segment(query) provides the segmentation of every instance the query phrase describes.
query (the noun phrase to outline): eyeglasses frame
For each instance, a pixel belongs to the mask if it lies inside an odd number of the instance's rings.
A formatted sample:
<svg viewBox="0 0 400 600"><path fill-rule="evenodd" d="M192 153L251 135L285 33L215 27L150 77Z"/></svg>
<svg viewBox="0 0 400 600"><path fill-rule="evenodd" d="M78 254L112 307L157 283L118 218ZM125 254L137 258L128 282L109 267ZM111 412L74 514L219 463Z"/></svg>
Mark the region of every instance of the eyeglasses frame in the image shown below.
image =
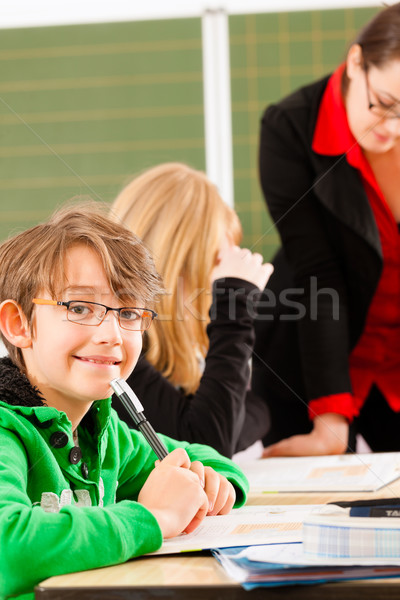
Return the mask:
<svg viewBox="0 0 400 600"><path fill-rule="evenodd" d="M139 307L126 307L116 308L110 307L101 303L89 301L81 300L60 301L45 299L35 298L31 301L37 305L42 305L65 306L67 309L67 320L72 323L84 326L99 326L104 320L109 311L116 311L119 325L123 329L129 331L145 331L149 329L154 319L158 316L156 312L150 309ZM102 318L98 323L94 324L83 323L79 321L73 321L68 318L68 311L70 304L74 303L79 302L86 304L92 304L106 308L105 312ZM136 330L125 327L121 324L120 312L129 308L149 312L152 317L149 326L143 329L141 328Z"/></svg>
<svg viewBox="0 0 400 600"><path fill-rule="evenodd" d="M365 74L366 87L368 104L368 109L372 111L373 107L383 111L384 114L385 109L380 106L379 104L375 104L371 102L371 98L370 94L371 90L368 78L368 67L364 65L363 70ZM393 115L388 115L382 114L380 118L389 119L400 119L400 109L399 112ZM388 107L387 112L389 112L393 109ZM393 104L400 104L399 102ZM375 115L378 116L380 115Z"/></svg>

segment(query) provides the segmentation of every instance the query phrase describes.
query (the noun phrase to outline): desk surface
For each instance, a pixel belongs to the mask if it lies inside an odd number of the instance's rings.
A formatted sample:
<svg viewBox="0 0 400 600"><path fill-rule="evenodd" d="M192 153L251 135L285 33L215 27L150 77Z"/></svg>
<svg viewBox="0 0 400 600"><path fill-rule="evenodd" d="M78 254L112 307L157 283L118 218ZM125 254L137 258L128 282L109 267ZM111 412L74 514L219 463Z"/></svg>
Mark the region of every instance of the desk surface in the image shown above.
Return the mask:
<svg viewBox="0 0 400 600"><path fill-rule="evenodd" d="M338 596L342 600L392 600L400 598L400 578L390 579L366 580L307 586L293 586L270 588L259 588L252 591L251 596L238 584L229 578L214 558L197 554L191 555L180 556L176 555L168 556L142 557L120 565L50 578L40 584L35 591L35 599L40 600L103 600L153 599L162 600L207 600L284 600L337 600ZM248 505L293 504L324 503L350 499L368 499L384 497L400 497L400 479L377 492L351 494L347 493L287 493L251 494L248 500Z"/></svg>
<svg viewBox="0 0 400 600"><path fill-rule="evenodd" d="M114 600L148 600L156 598L160 600L292 600L361 600L391 600L398 599L400 594L400 578L376 580L365 580L318 585L293 586L269 588L256 588L249 593L226 575L216 560L210 556L175 556L151 557L137 559L121 565L79 573L51 578L42 583L36 590L35 598L43 600Z"/></svg>
<svg viewBox="0 0 400 600"><path fill-rule="evenodd" d="M372 499L400 497L400 478L375 492L302 492L256 493L250 494L247 501L247 505L301 504L325 504L342 500L344 501L358 499Z"/></svg>

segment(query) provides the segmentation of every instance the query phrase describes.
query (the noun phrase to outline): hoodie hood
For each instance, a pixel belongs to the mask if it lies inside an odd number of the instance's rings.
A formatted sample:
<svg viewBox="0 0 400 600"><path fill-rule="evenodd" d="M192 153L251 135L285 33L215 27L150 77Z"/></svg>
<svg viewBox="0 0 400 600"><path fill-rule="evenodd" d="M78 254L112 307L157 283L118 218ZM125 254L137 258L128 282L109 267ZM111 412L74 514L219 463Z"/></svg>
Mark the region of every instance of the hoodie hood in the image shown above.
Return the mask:
<svg viewBox="0 0 400 600"><path fill-rule="evenodd" d="M37 387L32 386L28 379L11 360L8 356L0 359L0 399L7 404L15 406L25 406L29 407L40 406L47 406Z"/></svg>

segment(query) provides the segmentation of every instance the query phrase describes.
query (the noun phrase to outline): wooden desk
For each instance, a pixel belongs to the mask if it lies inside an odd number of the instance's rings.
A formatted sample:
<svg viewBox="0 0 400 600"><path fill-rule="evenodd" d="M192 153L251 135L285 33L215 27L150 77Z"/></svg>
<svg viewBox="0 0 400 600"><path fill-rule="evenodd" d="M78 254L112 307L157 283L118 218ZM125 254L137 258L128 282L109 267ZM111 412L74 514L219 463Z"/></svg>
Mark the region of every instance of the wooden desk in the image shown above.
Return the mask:
<svg viewBox="0 0 400 600"><path fill-rule="evenodd" d="M40 600L206 600L336 600L398 600L400 596L400 578L391 579L367 580L317 585L293 586L270 588L259 588L248 592L227 576L220 565L213 557L196 554L183 556L163 556L138 558L121 565L50 578L40 584L35 591L35 599ZM328 493L307 493L251 494L248 500L249 505L293 504L324 503L356 498L400 497L400 479L377 492L360 494Z"/></svg>
<svg viewBox="0 0 400 600"><path fill-rule="evenodd" d="M250 494L247 501L247 505L302 504L325 504L342 500L344 501L358 499L400 498L400 478L375 492L366 492L362 493L356 492L347 493L341 492L335 492L317 493L313 492L291 493L287 492L273 493L264 493Z"/></svg>
<svg viewBox="0 0 400 600"><path fill-rule="evenodd" d="M270 588L257 588L249 592L227 577L217 561L210 556L200 556L190 555L185 557L175 556L151 557L137 559L121 565L79 573L50 578L37 587L34 596L38 600L208 600L339 600L398 600L400 593L400 578L376 580L366 580L318 585L305 585Z"/></svg>

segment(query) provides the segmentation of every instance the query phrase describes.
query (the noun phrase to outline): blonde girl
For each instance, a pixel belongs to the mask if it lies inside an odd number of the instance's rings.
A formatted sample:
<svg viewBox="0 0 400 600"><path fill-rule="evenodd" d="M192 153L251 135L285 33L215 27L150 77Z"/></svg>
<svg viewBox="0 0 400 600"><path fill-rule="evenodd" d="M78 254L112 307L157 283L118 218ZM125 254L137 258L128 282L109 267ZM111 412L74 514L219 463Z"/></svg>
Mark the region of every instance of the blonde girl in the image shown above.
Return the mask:
<svg viewBox="0 0 400 600"><path fill-rule="evenodd" d="M116 198L111 210L113 218L122 222L141 238L153 255L156 266L164 281L165 291L157 307L159 316L144 342L146 350L141 359L135 376L129 381L141 399L149 419L158 430L171 435L174 431L178 438L212 445L227 455L259 438L268 427L268 417L264 403L257 399L250 401L246 390L249 378L248 364L253 344L254 301L259 290L263 289L271 271L270 265L262 265L262 256L238 247L242 234L240 222L235 212L224 203L215 187L203 173L181 163L167 163L149 169L131 181ZM260 411L261 426L252 428L255 435L246 431L244 443L239 443L246 415L246 398L248 404L257 405Z"/></svg>

